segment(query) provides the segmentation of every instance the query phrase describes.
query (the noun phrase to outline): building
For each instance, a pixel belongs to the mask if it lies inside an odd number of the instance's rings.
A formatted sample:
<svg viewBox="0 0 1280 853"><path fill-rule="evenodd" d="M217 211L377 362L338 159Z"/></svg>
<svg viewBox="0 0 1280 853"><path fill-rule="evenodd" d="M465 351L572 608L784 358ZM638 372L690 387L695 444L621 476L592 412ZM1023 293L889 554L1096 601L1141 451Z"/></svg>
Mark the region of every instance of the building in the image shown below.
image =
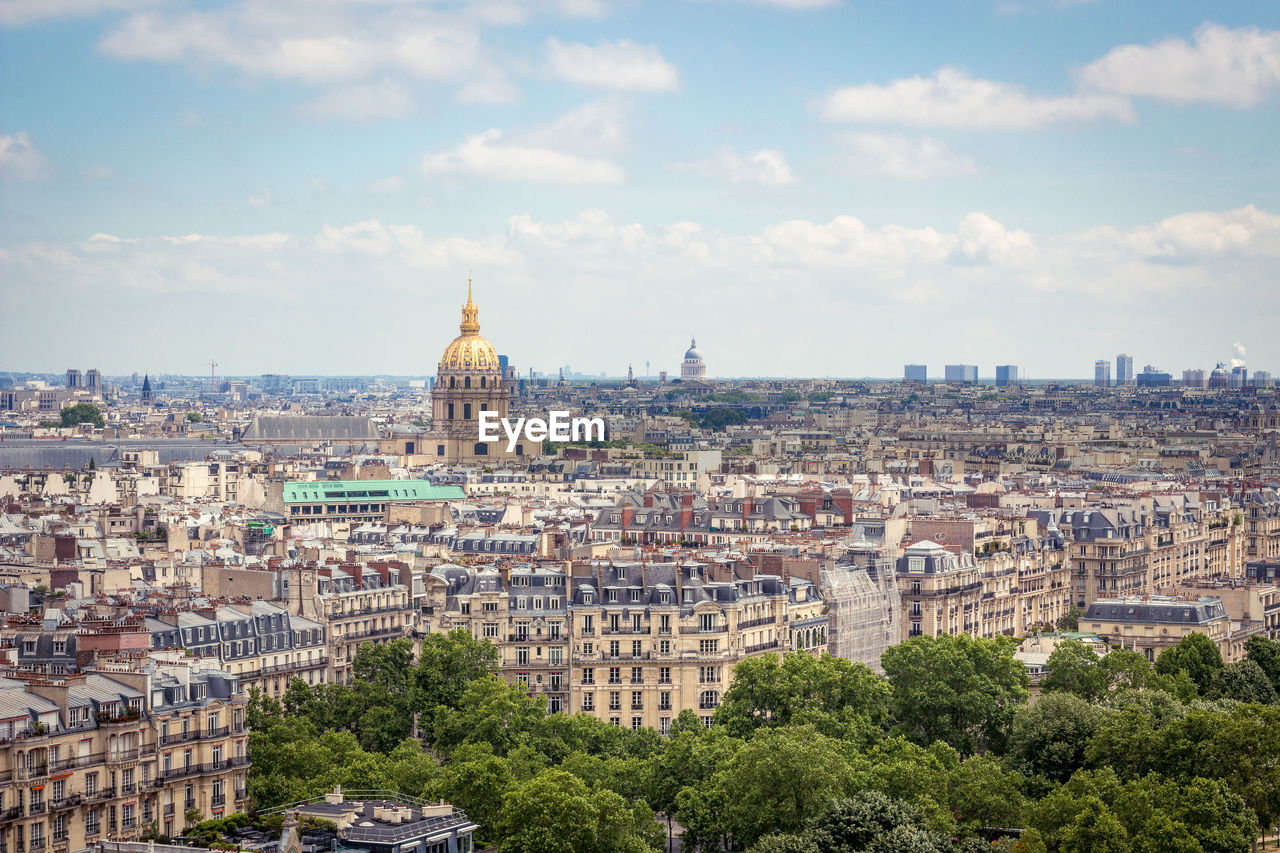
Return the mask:
<svg viewBox="0 0 1280 853"><path fill-rule="evenodd" d="M1197 388L1203 388L1207 387L1207 377L1204 369L1188 369L1183 371L1182 378L1182 383L1184 387Z"/></svg>
<svg viewBox="0 0 1280 853"><path fill-rule="evenodd" d="M1097 360L1095 363L1094 386L1099 387L1109 387L1111 383L1111 363L1106 360Z"/></svg>
<svg viewBox="0 0 1280 853"><path fill-rule="evenodd" d="M303 853L303 849L327 849L329 845L346 853L470 853L473 849L472 835L478 827L465 813L446 802L432 803L397 793L390 799L385 799L387 791L373 798L365 791L356 792L359 796L347 799L339 786L330 793L289 807L278 849L280 853ZM331 835L310 840L305 830L300 830L298 818L321 820L333 824L337 839Z"/></svg>
<svg viewBox="0 0 1280 853"><path fill-rule="evenodd" d="M1230 387L1235 388L1241 388L1248 385L1248 372L1246 367L1242 365L1237 365L1232 367L1231 372L1231 383Z"/></svg>
<svg viewBox="0 0 1280 853"><path fill-rule="evenodd" d="M1268 371L1262 370L1256 370L1253 375L1253 386L1260 388L1271 388L1273 384L1272 374Z"/></svg>
<svg viewBox="0 0 1280 853"><path fill-rule="evenodd" d="M294 524L315 521L348 522L383 521L387 519L390 508L395 505L426 502L459 501L466 497L461 486L438 486L424 480L338 480L323 481L289 482L283 484L283 511Z"/></svg>
<svg viewBox="0 0 1280 853"><path fill-rule="evenodd" d="M1180 597L1161 595L1144 596L1101 599L1092 603L1080 620L1080 629L1093 632L1110 643L1143 653L1150 660L1157 658L1161 651L1193 633L1204 633L1218 646L1224 661L1230 663L1244 658L1244 642L1258 630L1234 630L1221 598L1214 596Z"/></svg>
<svg viewBox="0 0 1280 853"><path fill-rule="evenodd" d="M946 365L944 373L946 383L976 384L977 380L977 365L961 365Z"/></svg>
<svg viewBox="0 0 1280 853"><path fill-rule="evenodd" d="M681 367L681 380L702 382L706 381L706 365L701 353L696 344L696 337L691 342L689 349L685 352Z"/></svg>
<svg viewBox="0 0 1280 853"><path fill-rule="evenodd" d="M82 375L80 370L74 369L68 369L66 372L66 388L72 390L79 389L83 387Z"/></svg>
<svg viewBox="0 0 1280 853"><path fill-rule="evenodd" d="M152 822L163 834L176 835L185 827L185 812L198 811L202 820L247 809L246 777L249 766L246 714L247 694L237 679L202 661L157 658L135 669L123 664L66 679L23 682L0 678L0 812L0 849L16 851L83 850L98 839L133 840Z"/></svg>
<svg viewBox="0 0 1280 853"><path fill-rule="evenodd" d="M149 374L144 374L143 383L141 389L141 402L144 404L150 404L152 401L152 388L149 379Z"/></svg>
<svg viewBox="0 0 1280 853"><path fill-rule="evenodd" d="M1152 365L1146 365L1142 373L1138 374L1136 378L1136 384L1140 387L1166 387L1170 385L1172 380L1171 374L1162 371L1158 368Z"/></svg>
<svg viewBox="0 0 1280 853"><path fill-rule="evenodd" d="M745 562L593 561L572 564L570 573L533 567L436 567L427 578L428 630L445 631L460 627L499 646L502 676L546 698L551 712L585 712L617 725L638 729L649 725L665 735L681 710L692 709L708 727L739 661L749 656L802 650L820 656L827 648L828 615L815 581L804 577L766 574Z"/></svg>
<svg viewBox="0 0 1280 853"><path fill-rule="evenodd" d="M473 301L471 283L469 279L467 302L463 305L459 334L444 350L439 361L436 379L431 395L432 414L430 431L423 434L420 452L446 463L484 463L541 454L540 444L521 437L510 452L505 434L495 441L480 441L480 412L494 412L499 420L507 417L510 394L498 353L492 344L479 334L478 307Z"/></svg>
<svg viewBox="0 0 1280 853"><path fill-rule="evenodd" d="M1134 383L1134 364L1133 355L1126 353L1117 354L1116 361L1116 385L1130 385Z"/></svg>
<svg viewBox="0 0 1280 853"><path fill-rule="evenodd" d="M996 383L997 387L1003 387L1017 383L1019 377L1017 365L997 365L996 370Z"/></svg>
<svg viewBox="0 0 1280 853"><path fill-rule="evenodd" d="M923 384L927 384L927 365L921 364L908 364L904 366L904 382L909 382Z"/></svg>

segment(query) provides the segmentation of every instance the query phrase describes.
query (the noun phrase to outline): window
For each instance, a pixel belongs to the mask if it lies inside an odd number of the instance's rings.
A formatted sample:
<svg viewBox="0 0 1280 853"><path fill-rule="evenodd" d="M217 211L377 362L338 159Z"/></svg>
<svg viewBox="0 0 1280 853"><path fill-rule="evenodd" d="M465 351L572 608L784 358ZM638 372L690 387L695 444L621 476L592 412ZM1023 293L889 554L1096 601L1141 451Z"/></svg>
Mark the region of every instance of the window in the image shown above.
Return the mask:
<svg viewBox="0 0 1280 853"><path fill-rule="evenodd" d="M595 707L594 698L594 693L587 693L583 695L582 704L582 711L594 711Z"/></svg>
<svg viewBox="0 0 1280 853"><path fill-rule="evenodd" d="M609 710L620 710L621 707L620 692L616 691L611 691L609 694Z"/></svg>
<svg viewBox="0 0 1280 853"><path fill-rule="evenodd" d="M705 639L699 641L699 652L704 655L717 654L718 652L718 640L714 639Z"/></svg>
<svg viewBox="0 0 1280 853"><path fill-rule="evenodd" d="M643 710L643 694L639 691L632 691L631 696L631 710Z"/></svg>
<svg viewBox="0 0 1280 853"><path fill-rule="evenodd" d="M437 444L436 455L439 456L445 456L445 445L441 444ZM452 406L450 406L450 410L449 417L452 418Z"/></svg>
<svg viewBox="0 0 1280 853"><path fill-rule="evenodd" d="M658 682L661 684L671 684L671 669L669 666L659 667L659 673Z"/></svg>
<svg viewBox="0 0 1280 853"><path fill-rule="evenodd" d="M642 667L631 667L631 683L636 684L643 683L643 671Z"/></svg>
<svg viewBox="0 0 1280 853"><path fill-rule="evenodd" d="M632 719L631 728L634 730L638 730L643 727L643 718L639 716L634 716L630 719Z"/></svg>
<svg viewBox="0 0 1280 853"><path fill-rule="evenodd" d="M621 684L621 677L620 675L621 667L609 667L609 684Z"/></svg>
<svg viewBox="0 0 1280 853"><path fill-rule="evenodd" d="M619 657L620 653L620 642L615 640L610 642L609 649L609 656L613 658Z"/></svg>
<svg viewBox="0 0 1280 853"><path fill-rule="evenodd" d="M642 641L636 640L632 642L632 650L631 652L633 657L638 657L642 656L643 650L643 645Z"/></svg>
<svg viewBox="0 0 1280 853"><path fill-rule="evenodd" d="M482 634L484 638L495 639L498 637L498 627L497 623L483 623Z"/></svg>
<svg viewBox="0 0 1280 853"><path fill-rule="evenodd" d="M661 735L666 736L670 734L671 718L665 716L659 718L659 731Z"/></svg>
<svg viewBox="0 0 1280 853"><path fill-rule="evenodd" d="M659 653L662 655L669 655L671 652L671 640L659 640Z"/></svg>
<svg viewBox="0 0 1280 853"><path fill-rule="evenodd" d="M706 632L717 630L717 616L713 613L705 613L700 615L700 630Z"/></svg>
<svg viewBox="0 0 1280 853"><path fill-rule="evenodd" d="M582 671L582 678L581 683L585 685L594 684L594 668L584 668Z"/></svg>
<svg viewBox="0 0 1280 853"><path fill-rule="evenodd" d="M659 693L659 710L671 710L671 692L667 691L663 691Z"/></svg>
<svg viewBox="0 0 1280 853"><path fill-rule="evenodd" d="M528 666L530 657L529 654L529 647L525 646L521 646L516 648L516 664L522 666Z"/></svg>
<svg viewBox="0 0 1280 853"><path fill-rule="evenodd" d="M642 613L633 613L631 618L632 626L631 625L633 631L638 632L642 630Z"/></svg>

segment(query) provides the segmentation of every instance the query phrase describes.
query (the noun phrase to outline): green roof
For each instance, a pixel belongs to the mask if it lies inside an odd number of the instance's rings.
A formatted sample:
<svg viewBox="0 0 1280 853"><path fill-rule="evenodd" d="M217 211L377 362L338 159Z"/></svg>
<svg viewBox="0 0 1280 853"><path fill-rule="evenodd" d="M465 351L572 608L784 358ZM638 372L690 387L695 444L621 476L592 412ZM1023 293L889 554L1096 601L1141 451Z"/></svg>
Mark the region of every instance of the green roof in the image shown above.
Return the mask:
<svg viewBox="0 0 1280 853"><path fill-rule="evenodd" d="M375 499L387 501L446 500L461 500L466 496L461 486L438 486L424 480L358 480L345 481L287 482L283 484L283 496L285 504L302 503L325 503Z"/></svg>

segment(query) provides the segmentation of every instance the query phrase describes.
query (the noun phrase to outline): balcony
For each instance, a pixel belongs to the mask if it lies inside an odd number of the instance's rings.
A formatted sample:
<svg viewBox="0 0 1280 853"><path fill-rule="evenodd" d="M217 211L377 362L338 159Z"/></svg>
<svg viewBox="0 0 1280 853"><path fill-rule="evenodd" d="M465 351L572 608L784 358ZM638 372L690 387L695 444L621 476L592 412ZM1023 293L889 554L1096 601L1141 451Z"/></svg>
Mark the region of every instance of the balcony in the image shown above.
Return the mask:
<svg viewBox="0 0 1280 853"><path fill-rule="evenodd" d="M107 763L118 763L136 761L140 754L139 749L125 749L106 753L106 759Z"/></svg>
<svg viewBox="0 0 1280 853"><path fill-rule="evenodd" d="M121 796L131 796L136 794L138 790L138 785L135 783L129 783L120 785L120 790Z"/></svg>
<svg viewBox="0 0 1280 853"><path fill-rule="evenodd" d="M29 850L34 852L44 850L46 847L46 841L44 837L36 838L34 837L29 840Z"/></svg>
<svg viewBox="0 0 1280 853"><path fill-rule="evenodd" d="M0 811L0 822L14 820L22 817L23 810L21 805L17 805L6 810Z"/></svg>
<svg viewBox="0 0 1280 853"><path fill-rule="evenodd" d="M47 807L45 802L41 801L42 802L32 803L28 806L28 816L32 816L46 813L45 812Z"/></svg>
<svg viewBox="0 0 1280 853"><path fill-rule="evenodd" d="M226 796L223 794L212 795L211 802L211 806L214 808L223 807L226 803Z"/></svg>
<svg viewBox="0 0 1280 853"><path fill-rule="evenodd" d="M86 825L84 832L86 838L95 837L101 833L101 829L99 824L96 823L91 825Z"/></svg>
<svg viewBox="0 0 1280 853"><path fill-rule="evenodd" d="M746 654L750 654L780 647L779 646L779 641L775 639L775 640L763 643L747 646L742 650Z"/></svg>
<svg viewBox="0 0 1280 853"><path fill-rule="evenodd" d="M106 787L104 788L98 788L92 791L87 791L85 795L85 802L91 802L115 798L115 787Z"/></svg>
<svg viewBox="0 0 1280 853"><path fill-rule="evenodd" d="M170 803L163 806L163 813L165 817L171 817L175 815L176 809L176 804Z"/></svg>
<svg viewBox="0 0 1280 853"><path fill-rule="evenodd" d="M50 811L56 811L73 808L81 803L83 798L80 794L71 794L58 799L54 799L50 801Z"/></svg>
<svg viewBox="0 0 1280 853"><path fill-rule="evenodd" d="M751 620L741 621L738 624L739 631L740 630L769 625L775 625L777 621L775 617L771 616L767 616Z"/></svg>
<svg viewBox="0 0 1280 853"><path fill-rule="evenodd" d="M121 825L123 831L129 831L135 829L137 826L137 820L136 816L130 815L122 818Z"/></svg>

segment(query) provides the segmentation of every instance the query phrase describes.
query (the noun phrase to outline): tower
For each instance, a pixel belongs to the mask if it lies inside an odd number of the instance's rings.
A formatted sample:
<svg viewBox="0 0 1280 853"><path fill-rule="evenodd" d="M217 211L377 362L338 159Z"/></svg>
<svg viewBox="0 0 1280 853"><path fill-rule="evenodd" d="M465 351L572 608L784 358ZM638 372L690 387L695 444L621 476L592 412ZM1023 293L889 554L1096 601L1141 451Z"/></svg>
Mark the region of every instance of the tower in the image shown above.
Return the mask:
<svg viewBox="0 0 1280 853"><path fill-rule="evenodd" d="M141 392L141 399L144 404L150 404L152 401L152 391L149 379L149 374L144 376Z"/></svg>
<svg viewBox="0 0 1280 853"><path fill-rule="evenodd" d="M489 341L479 334L478 307L473 298L471 281L469 277L467 300L461 310L460 334L442 351L432 395L432 428L425 438L426 452L449 462L474 462L507 455L505 435L500 441L489 443L479 441L481 412L493 411L499 420L507 416L509 398L506 379L497 351ZM522 456L533 447L521 439L513 455Z"/></svg>

